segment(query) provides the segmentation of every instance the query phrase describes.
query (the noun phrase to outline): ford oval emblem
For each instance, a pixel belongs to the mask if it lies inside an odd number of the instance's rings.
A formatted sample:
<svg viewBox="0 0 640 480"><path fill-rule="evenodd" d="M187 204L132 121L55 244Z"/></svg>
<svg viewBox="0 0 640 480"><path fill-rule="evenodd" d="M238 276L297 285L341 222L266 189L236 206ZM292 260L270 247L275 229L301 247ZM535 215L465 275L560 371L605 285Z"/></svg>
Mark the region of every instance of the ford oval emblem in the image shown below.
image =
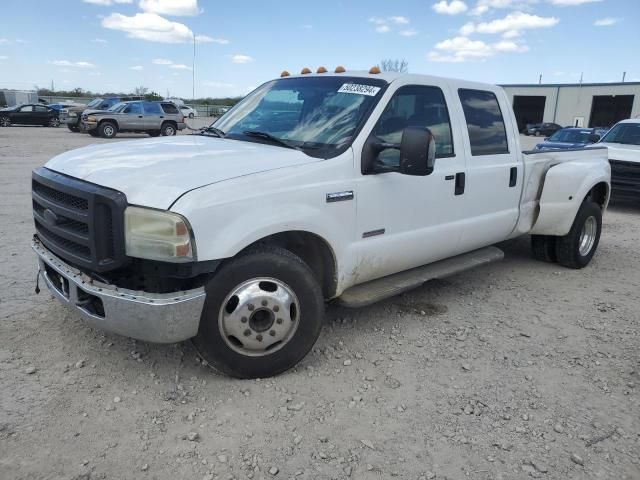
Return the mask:
<svg viewBox="0 0 640 480"><path fill-rule="evenodd" d="M58 216L53 211L49 209L45 209L44 214L44 218L48 225L54 226L57 225L58 221Z"/></svg>

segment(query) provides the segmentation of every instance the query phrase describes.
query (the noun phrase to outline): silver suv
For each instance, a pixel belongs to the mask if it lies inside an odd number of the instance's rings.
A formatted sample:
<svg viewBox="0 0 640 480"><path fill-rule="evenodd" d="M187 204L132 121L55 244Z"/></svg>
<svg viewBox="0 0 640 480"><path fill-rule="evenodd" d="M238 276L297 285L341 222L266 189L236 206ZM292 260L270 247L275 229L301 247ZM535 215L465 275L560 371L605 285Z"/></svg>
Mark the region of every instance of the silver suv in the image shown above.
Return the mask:
<svg viewBox="0 0 640 480"><path fill-rule="evenodd" d="M114 138L118 132L145 132L154 137L159 135L168 136L175 135L177 131L185 128L184 117L175 104L168 102L129 101L119 103L105 111L98 111L82 114L82 122L83 130L93 136L107 138Z"/></svg>

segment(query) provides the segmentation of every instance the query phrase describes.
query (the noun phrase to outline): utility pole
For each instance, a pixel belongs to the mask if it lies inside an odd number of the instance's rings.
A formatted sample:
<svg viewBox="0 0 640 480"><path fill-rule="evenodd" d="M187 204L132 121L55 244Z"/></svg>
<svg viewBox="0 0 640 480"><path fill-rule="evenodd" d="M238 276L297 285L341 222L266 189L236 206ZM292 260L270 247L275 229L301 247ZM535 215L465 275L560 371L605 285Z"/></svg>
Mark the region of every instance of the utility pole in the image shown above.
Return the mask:
<svg viewBox="0 0 640 480"><path fill-rule="evenodd" d="M192 101L194 101L195 97L195 69L196 47L196 40L195 31L193 34L193 48L192 69Z"/></svg>
<svg viewBox="0 0 640 480"><path fill-rule="evenodd" d="M542 74L540 74L539 77L539 84L541 84L542 80Z"/></svg>
<svg viewBox="0 0 640 480"><path fill-rule="evenodd" d="M622 83L626 82L625 81L626 76L626 72L627 71L623 72L622 79Z"/></svg>

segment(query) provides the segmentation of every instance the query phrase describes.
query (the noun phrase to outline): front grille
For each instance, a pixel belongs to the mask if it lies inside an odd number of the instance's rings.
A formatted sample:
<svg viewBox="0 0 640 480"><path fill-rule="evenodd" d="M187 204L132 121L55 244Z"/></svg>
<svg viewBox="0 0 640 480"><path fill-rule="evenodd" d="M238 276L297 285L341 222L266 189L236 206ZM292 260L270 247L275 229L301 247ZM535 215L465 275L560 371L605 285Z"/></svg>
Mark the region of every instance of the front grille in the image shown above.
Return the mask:
<svg viewBox="0 0 640 480"><path fill-rule="evenodd" d="M57 255L79 268L91 271L102 272L121 267L127 260L124 249L123 217L127 201L123 193L69 177L44 168L34 170L32 177L32 196L33 212L37 234L41 241Z"/></svg>
<svg viewBox="0 0 640 480"><path fill-rule="evenodd" d="M612 184L616 185L631 185L636 186L640 185L640 163L636 162L630 162L615 160L610 160L612 175Z"/></svg>

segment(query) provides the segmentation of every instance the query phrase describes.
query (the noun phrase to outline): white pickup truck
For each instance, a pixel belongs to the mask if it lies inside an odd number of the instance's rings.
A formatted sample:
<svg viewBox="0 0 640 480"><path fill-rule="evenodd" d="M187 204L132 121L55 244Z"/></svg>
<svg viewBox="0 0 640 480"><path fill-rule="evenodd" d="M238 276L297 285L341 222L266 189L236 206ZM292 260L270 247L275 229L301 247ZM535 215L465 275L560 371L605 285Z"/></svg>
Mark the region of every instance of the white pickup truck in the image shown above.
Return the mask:
<svg viewBox="0 0 640 480"><path fill-rule="evenodd" d="M615 199L640 202L640 118L624 120L613 126L597 144L591 144L595 147L607 147L612 171L612 194Z"/></svg>
<svg viewBox="0 0 640 480"><path fill-rule="evenodd" d="M521 153L516 121L505 93L497 86L419 75L371 72L346 72L340 68L334 73L287 75L262 85L209 127L197 134L90 146L61 154L33 172L32 192L36 234L32 243L39 260L39 274L56 297L98 328L151 342L175 342L192 338L201 356L217 369L239 378L265 377L282 372L297 364L313 346L322 327L325 302L334 299L348 306L361 306L503 256L493 243L532 233L533 256L574 268L586 267L596 250L610 193L610 170L606 148Z"/></svg>

